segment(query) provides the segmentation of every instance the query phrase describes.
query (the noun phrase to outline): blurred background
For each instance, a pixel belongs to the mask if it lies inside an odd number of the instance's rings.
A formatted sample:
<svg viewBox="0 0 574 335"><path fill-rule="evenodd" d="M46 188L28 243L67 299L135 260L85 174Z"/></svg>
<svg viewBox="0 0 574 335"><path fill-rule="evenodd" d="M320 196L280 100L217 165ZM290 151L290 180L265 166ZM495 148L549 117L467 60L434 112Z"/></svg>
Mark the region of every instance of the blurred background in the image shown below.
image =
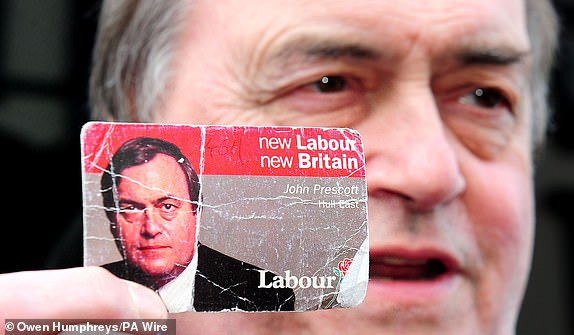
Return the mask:
<svg viewBox="0 0 574 335"><path fill-rule="evenodd" d="M87 85L91 52L99 7L99 1L56 0L2 0L0 6L0 183L2 191L3 214L0 273L37 269L82 266L82 203L79 138L81 126L88 120ZM555 113L546 150L538 163L536 181L538 205L537 212L538 218L533 270L519 323L518 334L573 334L574 328L570 315L574 306L572 260L572 226L574 215L570 204L574 199L574 5L571 0L555 0L563 26L558 64L554 73L551 92Z"/></svg>

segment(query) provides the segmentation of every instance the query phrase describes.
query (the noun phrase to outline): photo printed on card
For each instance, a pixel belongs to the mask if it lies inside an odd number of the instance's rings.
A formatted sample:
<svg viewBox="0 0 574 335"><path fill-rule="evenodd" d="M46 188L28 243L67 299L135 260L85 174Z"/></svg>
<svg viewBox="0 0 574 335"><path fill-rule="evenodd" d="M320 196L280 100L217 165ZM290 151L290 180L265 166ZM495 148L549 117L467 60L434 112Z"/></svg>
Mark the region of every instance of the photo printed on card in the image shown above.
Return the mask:
<svg viewBox="0 0 574 335"><path fill-rule="evenodd" d="M140 283L157 291L170 312L201 311L306 311L335 308L351 308L361 303L367 290L369 259L365 158L360 134L355 130L342 128L168 125L164 124L90 122L83 126L81 137L84 220L84 266L102 266L119 277Z"/></svg>

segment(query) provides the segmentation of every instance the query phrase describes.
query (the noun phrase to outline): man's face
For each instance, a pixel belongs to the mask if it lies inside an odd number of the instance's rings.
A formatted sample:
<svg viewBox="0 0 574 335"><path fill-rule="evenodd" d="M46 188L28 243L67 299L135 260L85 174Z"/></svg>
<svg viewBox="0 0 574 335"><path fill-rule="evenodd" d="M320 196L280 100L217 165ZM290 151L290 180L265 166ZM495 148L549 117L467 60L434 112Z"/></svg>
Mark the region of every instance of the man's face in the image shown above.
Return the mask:
<svg viewBox="0 0 574 335"><path fill-rule="evenodd" d="M129 263L139 268L152 277L166 280L181 273L192 259L195 245L196 215L192 208L184 171L173 157L163 154L158 154L150 161L141 165L133 166L123 170L118 189L119 204L121 211L117 216L117 227L119 235L122 239L125 257Z"/></svg>
<svg viewBox="0 0 574 335"><path fill-rule="evenodd" d="M246 316L263 322L269 318L290 318L288 323L324 334L331 326L358 334L373 332L412 334L485 334L512 333L529 269L532 245L533 224L530 141L531 114L527 80L529 46L522 0L454 0L426 1L410 0L308 1L300 0L268 1L217 1L195 0L178 43L181 48L164 105L154 121L167 123L336 126L356 128L362 135L366 149L371 262L369 286L365 302L356 309L272 316L264 315ZM212 321L238 316L215 316Z"/></svg>

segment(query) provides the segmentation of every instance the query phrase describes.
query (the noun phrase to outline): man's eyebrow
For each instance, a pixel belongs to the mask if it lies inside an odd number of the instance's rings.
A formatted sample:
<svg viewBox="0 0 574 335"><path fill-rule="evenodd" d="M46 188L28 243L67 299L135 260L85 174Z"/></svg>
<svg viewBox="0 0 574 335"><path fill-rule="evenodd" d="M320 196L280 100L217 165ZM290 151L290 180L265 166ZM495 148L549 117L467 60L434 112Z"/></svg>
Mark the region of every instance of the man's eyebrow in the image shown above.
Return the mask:
<svg viewBox="0 0 574 335"><path fill-rule="evenodd" d="M529 51L524 51L511 48L482 48L478 49L463 50L457 53L456 57L457 61L463 65L511 65L519 63L529 56Z"/></svg>
<svg viewBox="0 0 574 335"><path fill-rule="evenodd" d="M371 48L356 44L348 43L350 44L332 43L318 43L320 44L311 45L307 48L303 50L306 55L314 57L339 59L340 58L348 58L357 59L372 60L380 58L380 54Z"/></svg>
<svg viewBox="0 0 574 335"><path fill-rule="evenodd" d="M129 199L121 198L120 198L118 202L121 206L130 205L132 205L136 207L140 207L144 205L143 204L137 201Z"/></svg>
<svg viewBox="0 0 574 335"><path fill-rule="evenodd" d="M272 58L276 60L283 61L300 57L315 59L331 59L335 60L342 59L369 60L376 60L382 57L381 53L371 47L358 43L350 41L328 39L324 40L304 37L292 40L282 46L278 51L273 54Z"/></svg>
<svg viewBox="0 0 574 335"><path fill-rule="evenodd" d="M172 195L165 195L167 196L163 196L154 200L153 203L156 206L166 201L171 200L178 201L182 201L182 199Z"/></svg>

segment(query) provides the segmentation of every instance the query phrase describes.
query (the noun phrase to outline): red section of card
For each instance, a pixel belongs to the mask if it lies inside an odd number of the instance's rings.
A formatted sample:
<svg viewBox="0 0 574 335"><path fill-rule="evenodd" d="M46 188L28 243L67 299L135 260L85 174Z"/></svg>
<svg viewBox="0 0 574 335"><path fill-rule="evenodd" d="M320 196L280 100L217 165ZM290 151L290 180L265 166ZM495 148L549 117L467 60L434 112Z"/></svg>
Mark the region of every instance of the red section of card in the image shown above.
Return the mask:
<svg viewBox="0 0 574 335"><path fill-rule="evenodd" d="M91 122L84 127L82 135L84 167L85 173L101 173L117 149L127 140L141 136L158 138L174 143L191 162L199 173L207 175L293 176L326 177L348 177L365 178L365 166L362 142L359 133L353 130L344 128L274 127L234 126L199 126L129 123L115 123Z"/></svg>

